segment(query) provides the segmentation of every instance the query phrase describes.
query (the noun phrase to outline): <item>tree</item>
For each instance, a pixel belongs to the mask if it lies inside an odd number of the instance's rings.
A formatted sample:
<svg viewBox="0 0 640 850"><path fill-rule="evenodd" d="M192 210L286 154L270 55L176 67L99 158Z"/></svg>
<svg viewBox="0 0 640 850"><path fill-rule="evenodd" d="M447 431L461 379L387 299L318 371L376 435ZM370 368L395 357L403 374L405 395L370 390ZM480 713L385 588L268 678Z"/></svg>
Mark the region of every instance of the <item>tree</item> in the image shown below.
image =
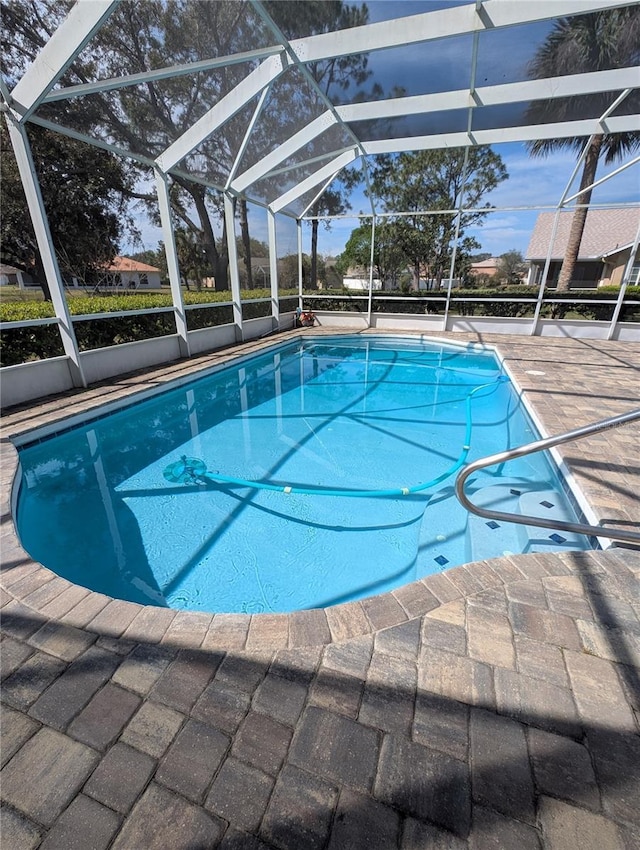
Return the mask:
<svg viewBox="0 0 640 850"><path fill-rule="evenodd" d="M298 254L288 254L278 259L278 278L281 288L286 289L297 289L298 285ZM302 254L302 267L303 287L309 279L310 271L310 257L306 254Z"/></svg>
<svg viewBox="0 0 640 850"><path fill-rule="evenodd" d="M374 275L381 280L385 287L394 288L398 286L400 276L407 262L406 257L396 240L396 229L393 223L379 220L376 224L373 255ZM364 219L359 227L353 230L337 263L338 270L345 276L349 268L356 267L368 269L371 261L371 220Z"/></svg>
<svg viewBox="0 0 640 850"><path fill-rule="evenodd" d="M526 264L520 251L514 249L502 254L499 259L497 274L496 279L507 284L518 284L522 282L522 278L526 269Z"/></svg>
<svg viewBox="0 0 640 850"><path fill-rule="evenodd" d="M310 214L314 216L329 215L339 215L347 212L347 204L346 199L340 190L335 188L328 188L310 209ZM318 218L313 218L311 222L311 262L309 288L317 288L318 276L318 251L317 247L319 222ZM324 223L326 228L330 229L330 222L326 221Z"/></svg>
<svg viewBox="0 0 640 850"><path fill-rule="evenodd" d="M437 211L457 209L463 192L464 207L479 209L485 194L493 189L508 175L500 156L487 147L469 148L466 170L464 149L428 150L380 158L372 170L372 188L374 195L381 199L387 212L408 212L403 216L390 216L387 220L393 227L393 236L397 245L403 252L412 272L414 288L418 288L420 278L425 277L437 287L450 270L451 244L456 232L456 214ZM457 272L464 261L465 255L481 246L471 237L465 237L465 227L482 222L485 212L462 213L458 235ZM423 211L434 211L433 215L423 215Z"/></svg>
<svg viewBox="0 0 640 850"><path fill-rule="evenodd" d="M133 222L127 213L127 194L131 186L131 177L121 160L109 153L59 135L35 125L30 125L28 134L58 262L62 276L86 282L110 264L125 233L135 231ZM46 299L50 301L50 294L17 165L5 126L3 122L0 126L0 202L2 213L0 220L0 251L2 260L28 272L42 287Z"/></svg>
<svg viewBox="0 0 640 850"><path fill-rule="evenodd" d="M530 64L529 75L533 78L551 77L604 70L636 65L640 59L640 8L637 6L608 10L562 19L556 23ZM592 185L595 179L599 160L604 158L605 163L611 163L636 150L640 144L640 132L631 132L622 134L595 134L589 141L580 182L580 191ZM556 290L565 291L569 289L579 252L592 192L588 190L581 194L573 214L569 237ZM538 124L575 120L585 117L585 96L533 102L527 111L528 121ZM569 138L540 140L528 143L528 150L534 156L546 156L554 151L567 148L580 153L588 142L583 136ZM602 115L615 99L616 93L588 94L588 107L592 114ZM627 97L623 105L627 108L638 105L638 91Z"/></svg>
<svg viewBox="0 0 640 850"><path fill-rule="evenodd" d="M192 280L195 284L196 290L201 291L203 278L207 275L208 264L206 251L203 245L198 232L183 227L174 229L174 237L182 281L188 291Z"/></svg>
<svg viewBox="0 0 640 850"><path fill-rule="evenodd" d="M325 33L360 26L368 23L369 13L366 4L358 6L336 0L325 0L319 3L310 3L306 0L266 0L264 5L287 38L292 39L318 33ZM354 100L364 94L356 91L369 79L368 60L367 54L353 54L328 59L320 62L309 63L306 67L321 92L334 100L339 98L341 93L351 90ZM348 194L352 184L351 175L348 169L343 172L342 177L324 191L309 210L309 216L343 215L348 209ZM311 218L311 263L309 288L317 288L319 262L317 249L319 222L318 218ZM314 118L318 111L326 108L322 98L314 92L307 106ZM317 140L308 147L308 156L323 152L323 140ZM324 226L330 230L330 222L324 221Z"/></svg>
<svg viewBox="0 0 640 850"><path fill-rule="evenodd" d="M141 73L168 65L179 65L245 51L250 44L271 42L274 36L248 5L226 0L211 3L186 3L181 0L147 0L143 3L122 3L65 73L63 84L86 83L99 78ZM248 75L249 63L232 63L212 71L155 80L89 97L41 105L38 113L51 120L90 132L152 159L158 156ZM222 192L212 191L199 180L203 177L216 186L224 186L256 104L254 99L224 124L224 130L205 140L179 164L183 174L174 174L171 193L172 209L181 226L198 231L219 290L228 288L228 262ZM67 0L17 0L3 5L3 48L0 59L9 79L15 79L53 34L71 4ZM274 137L283 139L317 115L322 98L309 96L310 87L302 88L299 72L290 69L271 89L265 113L253 129L251 142L240 165L240 171L260 159L273 145ZM367 21L367 9L336 0L317 4L305 2L275 2L264 4L289 37L353 26ZM311 64L309 68L323 92L351 87L366 77L366 56L348 56ZM251 271L249 226L245 198L240 198L238 208L248 276ZM222 223L222 235L217 238L211 218ZM144 199L155 206L154 192L146 192Z"/></svg>

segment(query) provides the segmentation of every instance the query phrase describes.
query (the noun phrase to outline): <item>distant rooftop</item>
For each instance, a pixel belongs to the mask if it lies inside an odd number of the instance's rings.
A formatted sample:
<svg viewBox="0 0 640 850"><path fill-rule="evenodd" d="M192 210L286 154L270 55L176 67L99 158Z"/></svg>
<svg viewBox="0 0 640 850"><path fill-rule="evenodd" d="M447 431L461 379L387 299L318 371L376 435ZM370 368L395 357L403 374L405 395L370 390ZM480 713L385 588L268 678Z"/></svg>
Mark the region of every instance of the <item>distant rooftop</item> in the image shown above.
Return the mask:
<svg viewBox="0 0 640 850"><path fill-rule="evenodd" d="M490 270L497 271L500 265L500 257L490 257L483 260L475 262L471 264L471 269L477 271Z"/></svg>
<svg viewBox="0 0 640 850"><path fill-rule="evenodd" d="M640 209L632 209L604 209L592 210L588 212L579 254L579 260L597 259L633 244L640 221ZM526 259L539 259L546 258L553 228L555 212L543 212L538 217L527 250ZM573 211L561 211L559 218L558 227L551 255L551 259L560 259L564 257L568 240Z"/></svg>
<svg viewBox="0 0 640 850"><path fill-rule="evenodd" d="M113 260L112 264L108 267L108 271L117 272L160 272L158 268L145 263L134 260L126 257L116 256Z"/></svg>

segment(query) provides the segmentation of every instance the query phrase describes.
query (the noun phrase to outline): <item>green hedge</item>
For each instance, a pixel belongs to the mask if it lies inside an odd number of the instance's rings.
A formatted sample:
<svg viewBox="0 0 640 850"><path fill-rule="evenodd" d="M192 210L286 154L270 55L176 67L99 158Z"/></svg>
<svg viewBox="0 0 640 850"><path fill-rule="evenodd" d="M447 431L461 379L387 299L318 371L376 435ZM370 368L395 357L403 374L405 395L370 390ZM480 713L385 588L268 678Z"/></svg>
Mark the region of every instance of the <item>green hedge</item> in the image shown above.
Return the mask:
<svg viewBox="0 0 640 850"><path fill-rule="evenodd" d="M449 313L464 316L517 317L531 317L535 310L535 303L517 303L516 298L537 298L537 288L521 286L496 289L453 289ZM576 290L558 293L552 289L545 290L545 299L556 299L568 302L567 306L547 303L543 303L540 316L556 318L572 317L596 320L610 320L619 294L619 287L603 287L596 290ZM445 309L444 300L429 300L443 297L444 291L392 294L373 293L373 309L375 313L443 314ZM317 292L306 291L304 295L304 304L307 309L367 313L368 301L365 293L358 298L349 289L327 293L330 298L319 298ZM620 321L640 322L640 305L625 304L629 301L640 301L640 286L627 287ZM573 304L576 299L587 301L610 301L610 304ZM391 295L394 300L386 300Z"/></svg>
<svg viewBox="0 0 640 850"><path fill-rule="evenodd" d="M3 330L0 336L0 366L9 366L31 361L49 358L63 355L64 351L61 338L57 324L40 326L19 328Z"/></svg>
<svg viewBox="0 0 640 850"><path fill-rule="evenodd" d="M83 351L176 333L173 312L166 312L78 321L74 323L79 346ZM454 315L473 316L522 317L533 315L535 304L514 303L514 299L536 297L536 287L506 287L499 289L453 289L450 311ZM4 366L62 355L63 350L57 325L4 329L0 342L0 363ZM557 294L553 289L545 291L545 298L560 300L568 304L543 304L541 317L610 320L619 292L617 286ZM105 296L78 296L67 299L72 316L169 307L172 303L170 294L131 293ZM230 292L203 291L182 293L186 304L208 304L212 306L187 311L187 324L190 331L233 322L232 306L213 306L230 299ZM373 305L375 312L419 314L444 312L444 302L429 299L444 296L442 292L401 293L387 301L374 294ZM304 292L304 302L307 309L366 313L368 308L367 294L357 299L349 289L329 292L330 298L318 298L318 291ZM0 321L8 322L54 317L52 303L38 301L0 303ZM640 286L627 288L619 321L640 322L640 304L626 303L640 300ZM248 319L269 315L271 308L269 301L243 305L243 316ZM297 307L297 295L290 289L280 291L280 309L284 312ZM243 290L241 299L270 298L270 289ZM610 304L571 304L576 299L591 301L609 300Z"/></svg>
<svg viewBox="0 0 640 850"><path fill-rule="evenodd" d="M79 347L83 351L176 333L175 319L172 312L84 320L73 322ZM0 365L7 366L60 355L64 353L58 329L55 324L23 328L8 328L3 330L0 341ZM101 296L75 295L67 300L71 316L150 309L173 306L170 293L128 293ZM218 303L229 301L232 295L229 291L202 290L183 292L184 304L210 304L211 306L187 311L187 324L189 331L233 322L233 308L228 305L214 307ZM0 303L0 322L14 322L55 317L55 312L51 302L29 301ZM269 301L261 303L248 303L243 305L243 316L248 319L270 315L271 305ZM260 298L270 300L270 289L254 289L241 291L241 301ZM297 297L290 294L292 290L282 290L281 295L285 309L295 309Z"/></svg>

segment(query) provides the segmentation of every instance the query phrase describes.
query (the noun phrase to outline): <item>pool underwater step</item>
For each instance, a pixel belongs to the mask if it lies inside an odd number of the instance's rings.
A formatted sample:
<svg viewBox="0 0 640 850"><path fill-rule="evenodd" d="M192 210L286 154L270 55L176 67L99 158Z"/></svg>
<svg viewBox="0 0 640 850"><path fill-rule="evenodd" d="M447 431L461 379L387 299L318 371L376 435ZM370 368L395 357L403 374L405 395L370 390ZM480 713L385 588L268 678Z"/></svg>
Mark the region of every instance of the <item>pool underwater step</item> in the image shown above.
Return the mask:
<svg viewBox="0 0 640 850"><path fill-rule="evenodd" d="M567 532L559 534L551 530L505 522L498 523L467 512L458 501L452 486L447 486L434 493L423 515L419 546L418 572L422 576L460 564L460 549L464 550L464 562L480 561L508 554L523 554L529 552L549 552L567 549L585 549L588 545L584 537ZM531 491L526 480L515 478L501 478L499 484L490 479L470 485L474 500L480 506L521 514L547 516L551 519L566 520L571 519L564 495L552 488ZM446 535L441 532L445 528L450 528Z"/></svg>
<svg viewBox="0 0 640 850"><path fill-rule="evenodd" d="M549 529L492 520L469 513L468 530L472 560L482 560L507 553L550 552L562 549L584 549L587 545L585 539L578 535L567 532L560 534ZM523 515L547 517L552 520L571 521L571 516L566 508L563 495L554 489L529 490L526 483L503 483L483 487L475 492L473 498L477 506Z"/></svg>
<svg viewBox="0 0 640 850"><path fill-rule="evenodd" d="M543 491L527 492L523 493L519 499L519 511L522 515L548 517L553 520L573 522L573 517L566 507L566 502L563 496L557 491L551 489ZM534 551L540 552L547 551L556 551L560 548L583 549L587 544L585 537L576 533L568 531L559 532L532 526L518 526L525 531L531 544L535 545Z"/></svg>

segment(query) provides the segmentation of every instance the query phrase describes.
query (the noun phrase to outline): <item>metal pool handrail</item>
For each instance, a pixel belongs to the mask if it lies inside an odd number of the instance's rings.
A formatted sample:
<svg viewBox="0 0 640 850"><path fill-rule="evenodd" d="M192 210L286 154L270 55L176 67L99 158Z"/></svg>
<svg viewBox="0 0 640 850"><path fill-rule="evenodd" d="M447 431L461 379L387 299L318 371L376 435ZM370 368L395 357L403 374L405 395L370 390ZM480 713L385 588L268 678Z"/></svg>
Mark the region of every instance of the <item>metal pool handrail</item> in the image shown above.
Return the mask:
<svg viewBox="0 0 640 850"><path fill-rule="evenodd" d="M486 518L546 528L550 528L630 542L640 543L640 533L619 529L607 528L600 526L528 516L482 508L471 502L464 492L465 483L472 474L480 469L540 451L610 429L618 427L632 421L640 420L640 408L624 414L606 419L556 436L536 441L479 459L469 464L458 474L455 485L456 496L462 505L471 512Z"/></svg>

